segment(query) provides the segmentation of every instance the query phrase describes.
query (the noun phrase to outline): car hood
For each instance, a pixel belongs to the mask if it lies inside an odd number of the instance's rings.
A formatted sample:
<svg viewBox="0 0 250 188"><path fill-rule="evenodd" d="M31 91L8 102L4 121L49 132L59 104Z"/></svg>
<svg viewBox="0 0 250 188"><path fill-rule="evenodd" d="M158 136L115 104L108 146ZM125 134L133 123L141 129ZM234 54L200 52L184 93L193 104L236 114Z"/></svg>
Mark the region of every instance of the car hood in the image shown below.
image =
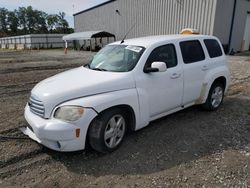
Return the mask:
<svg viewBox="0 0 250 188"><path fill-rule="evenodd" d="M120 90L135 88L135 83L130 73L128 72L120 73L122 72L113 72L97 71L89 69L82 67L74 69L61 73L49 78L42 81L35 86L31 92L31 95L38 100L42 101L45 107L45 117L47 118L50 116L51 112L57 105L69 100L82 97Z"/></svg>

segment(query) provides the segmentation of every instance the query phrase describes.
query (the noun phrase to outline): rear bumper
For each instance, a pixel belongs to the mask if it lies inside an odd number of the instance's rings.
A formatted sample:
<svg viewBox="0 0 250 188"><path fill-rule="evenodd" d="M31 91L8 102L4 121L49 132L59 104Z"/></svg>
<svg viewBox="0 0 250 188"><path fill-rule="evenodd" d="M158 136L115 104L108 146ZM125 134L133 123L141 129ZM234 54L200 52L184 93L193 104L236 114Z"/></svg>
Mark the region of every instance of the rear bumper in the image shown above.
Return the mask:
<svg viewBox="0 0 250 188"><path fill-rule="evenodd" d="M25 111L25 118L29 125L29 126L23 129L23 133L27 135L32 139L41 144L51 149L58 151L71 151L84 150L85 146L86 137L88 128L92 120L96 116L96 112L90 109L86 109L82 118L76 122L70 123L58 120L53 118L49 119L44 119L32 113L26 104ZM78 138L75 130L80 129L80 135Z"/></svg>

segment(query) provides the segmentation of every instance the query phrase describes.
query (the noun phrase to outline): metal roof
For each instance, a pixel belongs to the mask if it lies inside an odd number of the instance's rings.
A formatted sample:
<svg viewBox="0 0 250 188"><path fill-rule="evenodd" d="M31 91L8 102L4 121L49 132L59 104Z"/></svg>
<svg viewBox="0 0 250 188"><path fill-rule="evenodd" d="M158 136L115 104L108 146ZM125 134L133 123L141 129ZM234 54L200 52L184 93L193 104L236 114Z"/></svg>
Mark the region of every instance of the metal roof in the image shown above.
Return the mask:
<svg viewBox="0 0 250 188"><path fill-rule="evenodd" d="M99 7L105 5L114 1L117 1L115 0L111 0L107 1L103 3L97 5L87 9L76 13L72 15L75 16L88 11Z"/></svg>
<svg viewBox="0 0 250 188"><path fill-rule="evenodd" d="M45 37L43 38L48 37L61 37L65 35L66 34L29 34L25 35L20 35L12 36L4 37L0 38L0 40L2 39L5 40L3 39L8 39L23 38L40 38Z"/></svg>
<svg viewBox="0 0 250 188"><path fill-rule="evenodd" d="M65 41L80 40L88 40L92 38L110 37L115 37L115 35L107 32L105 31L87 31L85 32L80 32L74 33L67 35L63 36L63 40Z"/></svg>

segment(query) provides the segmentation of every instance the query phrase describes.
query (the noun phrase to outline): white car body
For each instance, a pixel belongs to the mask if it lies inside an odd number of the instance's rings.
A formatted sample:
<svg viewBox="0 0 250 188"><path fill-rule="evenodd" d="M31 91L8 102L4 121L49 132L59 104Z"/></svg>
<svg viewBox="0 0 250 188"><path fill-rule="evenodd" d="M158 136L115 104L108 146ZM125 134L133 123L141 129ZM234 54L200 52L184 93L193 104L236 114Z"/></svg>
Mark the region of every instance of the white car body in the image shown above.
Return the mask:
<svg viewBox="0 0 250 188"><path fill-rule="evenodd" d="M146 126L154 120L196 104L203 104L206 100L211 86L217 78L222 77L226 79L225 90L227 90L230 82L230 74L227 64L226 57L224 53L219 57L215 58L210 58L203 39L213 39L219 42L221 49L223 48L217 38L211 36L197 35L168 35L166 36L155 36L126 40L122 45L131 45L142 46L145 50L133 70L128 72L105 72L97 71L81 67L56 75L41 82L35 86L31 93L32 98L34 98L35 103L41 103L44 108L44 116L42 117L32 112L28 103L25 108L25 118L29 125L24 131L29 137L49 148L59 151L75 151L84 149L89 127L94 118L100 113L107 109L117 106L124 106L128 107L132 110L135 122L131 125L133 130L138 130ZM147 74L143 72L145 63L151 52L156 48L166 44L172 44L175 46L178 63L176 67L168 69L164 72L152 73ZM182 53L179 45L180 41L199 40L205 54L205 60L191 64L186 64L183 62ZM54 113L59 106L84 106L84 113L82 117L76 121L72 122L67 122L54 118ZM80 129L80 135L76 136L76 129ZM119 41L111 45L121 45Z"/></svg>

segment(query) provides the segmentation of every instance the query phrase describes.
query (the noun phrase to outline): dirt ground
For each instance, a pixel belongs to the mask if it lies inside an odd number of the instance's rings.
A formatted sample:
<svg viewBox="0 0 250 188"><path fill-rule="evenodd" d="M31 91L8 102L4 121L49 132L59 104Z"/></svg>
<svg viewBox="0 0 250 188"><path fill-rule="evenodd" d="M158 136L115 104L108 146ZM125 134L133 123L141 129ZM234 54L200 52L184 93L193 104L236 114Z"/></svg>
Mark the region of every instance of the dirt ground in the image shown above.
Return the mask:
<svg viewBox="0 0 250 188"><path fill-rule="evenodd" d="M137 132L129 134L120 148L113 153L105 155L97 153L90 149L83 151L71 153L61 153L49 150L28 139L22 139L24 137L18 128L24 127L26 123L23 116L24 108L32 88L39 81L70 68L77 67L87 62L92 53L88 52L70 52L67 56L60 50L16 52L6 51L0 51L0 187L250 187L250 56L239 56L229 57L229 62L232 73L232 84L221 108L215 112L205 112L195 106L153 122L146 128ZM20 139L6 139L7 136L15 137Z"/></svg>

